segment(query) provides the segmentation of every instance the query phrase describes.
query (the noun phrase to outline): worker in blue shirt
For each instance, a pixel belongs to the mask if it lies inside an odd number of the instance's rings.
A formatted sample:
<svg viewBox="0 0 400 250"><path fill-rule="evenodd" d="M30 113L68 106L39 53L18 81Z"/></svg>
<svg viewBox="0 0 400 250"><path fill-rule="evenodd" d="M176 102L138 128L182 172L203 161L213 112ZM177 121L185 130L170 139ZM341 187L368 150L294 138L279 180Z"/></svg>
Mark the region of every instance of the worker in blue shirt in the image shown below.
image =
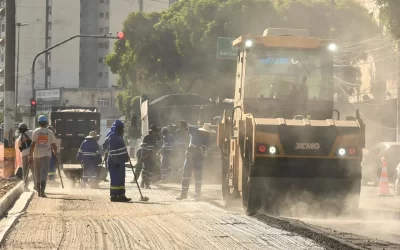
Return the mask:
<svg viewBox="0 0 400 250"><path fill-rule="evenodd" d="M110 131L107 135L103 148L106 148L108 153L107 160L107 164L111 179L110 184L110 198L112 202L128 202L132 199L125 197L125 163L130 161L129 156L125 144L123 140L124 128L124 124L119 120L115 120L112 126Z"/></svg>
<svg viewBox="0 0 400 250"><path fill-rule="evenodd" d="M160 170L161 168L161 181L165 183L167 182L167 180L170 170L170 158L173 151L175 142L174 138L169 132L167 127L163 127L161 131L162 141L162 147L157 154L157 155L161 155Z"/></svg>
<svg viewBox="0 0 400 250"><path fill-rule="evenodd" d="M76 159L83 164L83 168L82 187L85 187L90 182L90 188L97 188L100 181L99 170L99 164L101 164L102 159L101 155L100 148L97 142L98 135L95 131L91 131L82 143L78 152Z"/></svg>
<svg viewBox="0 0 400 250"><path fill-rule="evenodd" d="M182 180L182 186L181 195L176 200L182 200L187 198L187 194L189 187L192 172L194 172L195 186L195 192L194 199L199 199L201 195L202 180L203 170L203 164L204 156L208 148L210 134L217 133L211 129L211 123L205 123L202 128L198 128L188 125L186 121L181 121L181 127L189 132L190 138L189 146L186 152L186 156L183 169Z"/></svg>

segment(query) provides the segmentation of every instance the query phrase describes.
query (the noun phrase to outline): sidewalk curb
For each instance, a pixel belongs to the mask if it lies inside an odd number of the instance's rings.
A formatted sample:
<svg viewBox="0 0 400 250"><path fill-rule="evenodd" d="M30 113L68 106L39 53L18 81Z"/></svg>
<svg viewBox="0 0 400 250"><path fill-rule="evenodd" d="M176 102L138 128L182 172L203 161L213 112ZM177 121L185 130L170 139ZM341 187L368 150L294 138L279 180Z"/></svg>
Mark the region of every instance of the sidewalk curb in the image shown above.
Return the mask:
<svg viewBox="0 0 400 250"><path fill-rule="evenodd" d="M11 207L19 197L24 191L24 186L23 181L21 181L13 188L0 199L0 218L3 218L4 216Z"/></svg>
<svg viewBox="0 0 400 250"><path fill-rule="evenodd" d="M23 181L15 187L14 202L11 202L9 208L8 212L6 209L6 216L0 220L0 248L4 241L10 230L15 224L26 209L33 197L34 191L28 192L24 192L24 187ZM21 189L22 193L19 193ZM10 195L11 197L11 192Z"/></svg>

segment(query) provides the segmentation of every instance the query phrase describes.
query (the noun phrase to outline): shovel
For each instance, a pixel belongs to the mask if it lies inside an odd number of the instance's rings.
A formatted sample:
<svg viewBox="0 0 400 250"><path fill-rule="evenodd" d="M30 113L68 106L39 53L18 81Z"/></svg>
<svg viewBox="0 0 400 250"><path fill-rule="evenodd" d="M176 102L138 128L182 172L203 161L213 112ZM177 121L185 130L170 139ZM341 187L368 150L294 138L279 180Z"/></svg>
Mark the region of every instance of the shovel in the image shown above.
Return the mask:
<svg viewBox="0 0 400 250"><path fill-rule="evenodd" d="M55 159L59 175L62 187L63 189L64 187L63 182L60 169L58 161L57 156L58 155L54 154Z"/></svg>
<svg viewBox="0 0 400 250"><path fill-rule="evenodd" d="M140 201L147 201L150 199L147 197L142 195L142 194L139 184L138 184L136 175L132 164L130 158L129 161L134 177L136 181L137 187L139 191L141 198L140 196Z"/></svg>

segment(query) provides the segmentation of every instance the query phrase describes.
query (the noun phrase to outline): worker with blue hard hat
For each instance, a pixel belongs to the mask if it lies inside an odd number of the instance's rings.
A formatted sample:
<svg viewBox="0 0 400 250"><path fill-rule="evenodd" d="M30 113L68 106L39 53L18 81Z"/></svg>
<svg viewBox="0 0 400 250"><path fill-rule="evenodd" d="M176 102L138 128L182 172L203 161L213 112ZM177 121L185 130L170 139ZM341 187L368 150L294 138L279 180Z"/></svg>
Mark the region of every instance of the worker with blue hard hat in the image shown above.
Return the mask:
<svg viewBox="0 0 400 250"><path fill-rule="evenodd" d="M130 161L126 146L123 139L124 129L124 124L119 120L115 120L111 128L103 145L103 150L108 152L107 160L107 164L111 179L110 184L110 198L112 202L128 202L132 199L125 197L125 163Z"/></svg>
<svg viewBox="0 0 400 250"><path fill-rule="evenodd" d="M52 153L56 154L57 152L56 139L54 134L51 130L47 128L48 120L46 116L42 115L37 119L40 127L34 130L32 134L32 143L30 148L29 157L30 164L34 163L34 177L36 184L38 195L40 197L46 197L45 192L47 178L50 165L50 160Z"/></svg>

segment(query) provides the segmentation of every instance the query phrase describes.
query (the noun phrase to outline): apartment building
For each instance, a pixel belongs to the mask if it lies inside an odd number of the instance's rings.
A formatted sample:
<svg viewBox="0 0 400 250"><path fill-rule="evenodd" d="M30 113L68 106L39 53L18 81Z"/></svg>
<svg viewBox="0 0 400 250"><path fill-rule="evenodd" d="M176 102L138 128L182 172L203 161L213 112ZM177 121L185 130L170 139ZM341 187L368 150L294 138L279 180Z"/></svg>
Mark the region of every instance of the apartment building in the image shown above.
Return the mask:
<svg viewBox="0 0 400 250"><path fill-rule="evenodd" d="M32 61L37 52L42 51L45 47L44 39L45 33L45 1L20 0L16 0L16 4L17 8L16 13L16 22L22 24L19 28L17 25L17 43L19 37L19 69L17 73L19 85L18 86L19 91L18 99L18 103L23 104L29 104L29 100L31 96L31 69ZM40 57L37 61L36 68L36 75L35 80L39 87L44 87L45 70L44 69L44 58ZM5 64L5 43L2 43L0 47L0 71L3 71ZM4 17L0 22L0 38L5 40L6 21ZM6 4L5 1L0 1L0 8L6 8ZM1 83L4 83L4 74L0 74ZM18 36L18 29L20 34Z"/></svg>
<svg viewBox="0 0 400 250"><path fill-rule="evenodd" d="M31 90L31 69L32 61L37 53L70 37L79 34L111 34L115 36L117 32L122 30L124 20L132 12L140 10L139 1L133 0L16 0L17 23L24 24L19 27L19 44L18 101L21 105L27 105L32 95ZM36 62L35 73L35 89L74 88L109 88L117 83L117 75L112 75L108 67L104 63L104 58L112 51L115 40L88 38L77 38L66 43L39 57ZM166 9L175 1L169 0L143 0L143 12L161 11ZM4 82L4 77L1 72L4 68L5 48L0 41L0 84ZM0 38L5 38L5 18L0 23ZM0 0L0 8L6 8L5 2Z"/></svg>

